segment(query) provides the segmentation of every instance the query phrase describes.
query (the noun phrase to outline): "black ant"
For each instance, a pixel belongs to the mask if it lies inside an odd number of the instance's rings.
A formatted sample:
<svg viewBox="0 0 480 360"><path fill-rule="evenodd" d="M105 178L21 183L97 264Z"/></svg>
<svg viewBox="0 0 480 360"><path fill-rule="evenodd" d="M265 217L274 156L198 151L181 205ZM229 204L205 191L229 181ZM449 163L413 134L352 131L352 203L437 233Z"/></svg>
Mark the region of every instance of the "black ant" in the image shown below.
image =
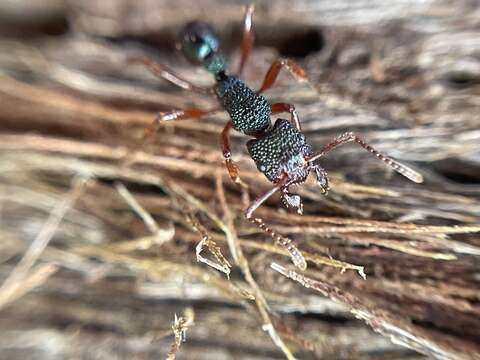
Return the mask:
<svg viewBox="0 0 480 360"><path fill-rule="evenodd" d="M259 90L255 92L239 79L247 61L253 45L252 21L254 6L248 5L245 12L240 62L236 76L226 74L226 61L219 49L219 40L209 25L198 21L189 23L180 31L178 46L187 60L196 65L203 65L205 69L214 75L216 82L212 88L201 87L183 79L166 67L146 57L136 57L129 60L133 62L141 62L154 74L184 89L216 96L221 107L211 110L192 109L159 113L150 127L145 129L144 139L152 135L160 122L199 118L224 109L231 117L221 134L221 142L226 166L231 179L238 184L246 186L239 177L238 168L232 159L230 143L230 132L232 128L254 138L248 141L247 148L257 167L274 185L270 190L255 200L245 211L246 218L267 233L288 250L295 265L302 269L306 268L306 260L290 239L277 234L266 225L261 218L253 218L253 212L272 195L279 191L285 206L302 214L303 206L300 196L289 192L289 186L305 182L311 170L315 173L317 183L325 195L329 189L327 172L314 162L338 146L351 142L355 142L398 172L414 182L420 183L424 180L421 175L413 170L380 153L351 132L340 135L318 152L314 152L311 146L306 142L297 113L293 105L285 103L270 104L261 93L270 88L275 82L281 69L285 69L298 79L307 80L305 72L300 66L288 59L277 59L271 65ZM279 119L272 125L270 115L289 111L291 120Z"/></svg>

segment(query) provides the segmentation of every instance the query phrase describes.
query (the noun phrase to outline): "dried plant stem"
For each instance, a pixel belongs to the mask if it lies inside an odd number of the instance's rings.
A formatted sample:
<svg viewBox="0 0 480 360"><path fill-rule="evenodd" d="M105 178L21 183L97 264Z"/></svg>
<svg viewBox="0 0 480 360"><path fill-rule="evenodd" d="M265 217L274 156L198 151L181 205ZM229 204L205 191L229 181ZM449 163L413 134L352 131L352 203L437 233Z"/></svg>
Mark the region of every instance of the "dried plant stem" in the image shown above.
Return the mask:
<svg viewBox="0 0 480 360"><path fill-rule="evenodd" d="M187 308L184 312L184 316L178 317L175 313L174 322L172 326L172 330L174 335L174 341L171 346L169 353L167 355L167 360L176 360L176 355L181 346L182 342L186 341L186 332L190 326L194 323L194 313L192 308Z"/></svg>
<svg viewBox="0 0 480 360"><path fill-rule="evenodd" d="M76 177L73 182L73 187L52 210L47 221L22 258L5 281L0 288L0 309L6 306L6 305L27 292L27 290L38 285L56 271L57 267L53 265L44 266L37 269L38 273L29 275L29 271L38 259L52 238L60 223L65 214L76 200L82 193L85 186L88 180L82 177ZM22 289L26 284L26 288Z"/></svg>
<svg viewBox="0 0 480 360"><path fill-rule="evenodd" d="M201 241L197 244L196 249L196 253L197 261L202 262L222 272L229 278L231 270L231 265L228 261L223 255L220 248L211 238L205 229L194 216L193 214L187 214L187 217L191 225L197 233L201 234ZM215 262L208 259L202 256L201 254L205 247L207 248L217 261Z"/></svg>
<svg viewBox="0 0 480 360"><path fill-rule="evenodd" d="M268 304L260 288L252 275L248 261L244 255L241 247L239 243L235 228L233 222L233 217L226 199L221 175L218 171L216 174L216 192L224 215L226 226L225 232L228 245L236 264L240 267L245 279L252 289L257 307L263 321L262 329L268 333L272 340L283 352L287 359L291 360L295 358L290 350L278 334L272 322L269 312Z"/></svg>
<svg viewBox="0 0 480 360"><path fill-rule="evenodd" d="M441 344L435 341L431 334L427 334L423 331L410 324L406 321L383 310L378 308L373 308L363 303L361 299L335 286L309 278L293 270L290 270L276 263L272 263L271 268L284 276L293 280L305 287L319 292L335 301L342 303L350 307L351 311L359 318L362 319L376 331L390 338L393 342L405 345L422 353L437 358L448 359L450 354L453 350L448 342ZM468 359L469 357L462 357L457 359Z"/></svg>
<svg viewBox="0 0 480 360"><path fill-rule="evenodd" d="M116 182L115 187L120 195L121 195L133 210L138 214L145 224L149 230L154 235L155 245L161 245L173 239L175 232L173 226L171 226L167 229L160 229L157 223L151 215L139 204L128 190L122 183Z"/></svg>
<svg viewBox="0 0 480 360"><path fill-rule="evenodd" d="M58 266L50 263L39 265L21 277L17 278L15 283L11 283L7 286L3 285L0 289L0 311L13 302L26 294L33 289L42 285L51 276L58 270Z"/></svg>

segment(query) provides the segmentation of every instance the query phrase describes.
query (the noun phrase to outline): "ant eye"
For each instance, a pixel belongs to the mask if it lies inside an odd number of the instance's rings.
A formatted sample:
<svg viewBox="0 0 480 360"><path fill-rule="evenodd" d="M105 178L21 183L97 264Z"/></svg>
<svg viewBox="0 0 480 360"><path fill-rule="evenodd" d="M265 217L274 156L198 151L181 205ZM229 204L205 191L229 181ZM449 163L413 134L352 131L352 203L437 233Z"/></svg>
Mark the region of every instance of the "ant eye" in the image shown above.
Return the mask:
<svg viewBox="0 0 480 360"><path fill-rule="evenodd" d="M184 55L191 63L199 65L204 63L205 60L212 54L217 52L219 47L219 41L212 28L206 23L196 21L186 24L180 32L178 38L178 45Z"/></svg>

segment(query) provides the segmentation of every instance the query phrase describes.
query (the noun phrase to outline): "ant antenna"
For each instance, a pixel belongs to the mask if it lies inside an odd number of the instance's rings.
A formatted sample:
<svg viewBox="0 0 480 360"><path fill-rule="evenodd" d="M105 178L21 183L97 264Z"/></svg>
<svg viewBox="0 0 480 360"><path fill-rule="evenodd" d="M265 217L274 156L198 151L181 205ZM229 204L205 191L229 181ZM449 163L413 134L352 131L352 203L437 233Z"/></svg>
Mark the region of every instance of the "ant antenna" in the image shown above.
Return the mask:
<svg viewBox="0 0 480 360"><path fill-rule="evenodd" d="M389 157L384 155L376 150L371 146L352 132L348 132L341 135L336 138L331 142L323 147L323 149L318 153L310 157L306 158L307 161L312 162L327 154L335 148L339 146L353 141L385 163L396 171L410 180L416 183L423 183L423 176L419 173L408 167L396 161Z"/></svg>

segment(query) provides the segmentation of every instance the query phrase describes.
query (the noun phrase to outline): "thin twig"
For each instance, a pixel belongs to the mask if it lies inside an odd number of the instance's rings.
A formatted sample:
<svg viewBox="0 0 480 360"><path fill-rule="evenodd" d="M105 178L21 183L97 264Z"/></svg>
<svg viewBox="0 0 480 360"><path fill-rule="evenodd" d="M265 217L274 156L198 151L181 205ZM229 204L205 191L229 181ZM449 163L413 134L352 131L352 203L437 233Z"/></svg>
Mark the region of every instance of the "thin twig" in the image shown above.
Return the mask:
<svg viewBox="0 0 480 360"><path fill-rule="evenodd" d="M166 359L169 360L176 360L176 355L182 343L186 341L186 332L190 326L194 324L194 313L192 308L186 308L183 316L179 317L175 314L174 318L174 322L172 326L172 330L174 335L174 341L172 344L169 352Z"/></svg>
<svg viewBox="0 0 480 360"><path fill-rule="evenodd" d="M401 318L394 316L383 310L378 308L373 308L364 303L361 298L356 297L350 293L330 284L310 278L293 270L284 267L276 263L272 263L271 268L284 276L297 282L306 288L310 288L321 293L335 301L347 305L358 318L362 319L376 331L391 338L396 343L401 344L425 354L437 358L451 358L448 354L448 350L444 349L441 345L434 342L434 335L429 334L418 328Z"/></svg>
<svg viewBox="0 0 480 360"><path fill-rule="evenodd" d="M52 210L46 222L39 233L21 259L0 288L0 309L9 303L15 300L16 297L23 295L27 291L22 291L20 287L24 286L24 282L29 278L35 280L39 279L44 280L56 270L56 267L46 267L38 274L32 278L29 272L32 267L39 258L46 247L52 238L65 214L82 193L88 179L81 177L76 177L73 181L73 187ZM35 284L35 281L31 281L31 284Z"/></svg>
<svg viewBox="0 0 480 360"><path fill-rule="evenodd" d="M252 288L258 310L262 318L262 329L267 332L276 346L280 348L288 360L295 359L294 355L281 338L275 328L270 317L268 304L260 288L256 282L251 272L249 264L247 259L244 255L239 242L233 222L233 217L227 202L224 191L221 172L216 172L216 190L224 216L226 225L226 235L229 248L236 263L240 268L247 282Z"/></svg>
<svg viewBox="0 0 480 360"><path fill-rule="evenodd" d="M151 233L155 235L153 239L155 244L160 246L169 241L173 239L175 232L173 225L170 226L166 229L161 229L153 218L137 201L123 184L117 181L114 185L119 194L123 197L128 204L143 221Z"/></svg>

